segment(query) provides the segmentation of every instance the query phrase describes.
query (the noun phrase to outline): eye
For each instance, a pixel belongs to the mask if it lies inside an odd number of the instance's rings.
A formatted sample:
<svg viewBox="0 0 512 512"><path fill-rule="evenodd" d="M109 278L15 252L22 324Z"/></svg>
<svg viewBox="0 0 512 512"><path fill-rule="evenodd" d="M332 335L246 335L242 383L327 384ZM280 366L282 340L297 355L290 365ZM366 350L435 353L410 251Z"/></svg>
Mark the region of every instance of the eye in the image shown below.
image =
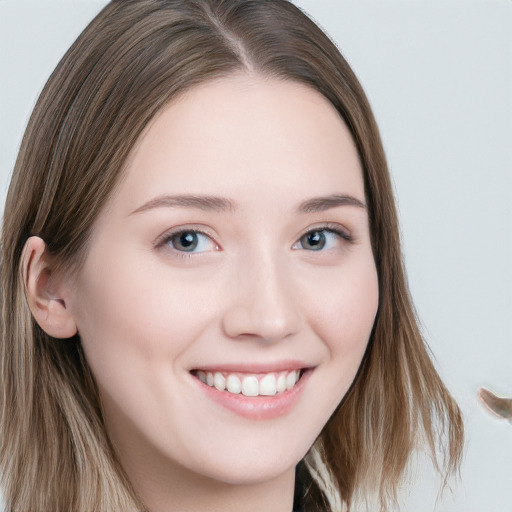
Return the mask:
<svg viewBox="0 0 512 512"><path fill-rule="evenodd" d="M296 243L293 247L295 249L303 249L313 251L320 251L334 248L339 244L341 239L350 240L350 236L340 230L338 230L324 228L310 231L304 234Z"/></svg>
<svg viewBox="0 0 512 512"><path fill-rule="evenodd" d="M207 235L201 232L193 230L184 230L167 235L163 241L163 243L170 247L170 248L183 253L199 253L209 251L218 250L218 247L212 239Z"/></svg>

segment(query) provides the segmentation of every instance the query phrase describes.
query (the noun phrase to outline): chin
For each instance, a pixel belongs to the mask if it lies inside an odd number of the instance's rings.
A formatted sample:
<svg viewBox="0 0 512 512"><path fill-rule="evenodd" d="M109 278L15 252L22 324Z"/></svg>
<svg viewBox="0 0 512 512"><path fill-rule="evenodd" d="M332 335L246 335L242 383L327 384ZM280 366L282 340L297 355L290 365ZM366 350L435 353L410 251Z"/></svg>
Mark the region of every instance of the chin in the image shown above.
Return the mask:
<svg viewBox="0 0 512 512"><path fill-rule="evenodd" d="M299 463L306 453L308 448L305 448L303 451L285 454L263 450L264 453L255 454L253 449L248 453L241 450L237 453L232 454L222 458L222 460L208 461L203 461L199 464L200 472L206 477L219 482L230 485L254 485L277 479L281 476L295 470L295 466Z"/></svg>

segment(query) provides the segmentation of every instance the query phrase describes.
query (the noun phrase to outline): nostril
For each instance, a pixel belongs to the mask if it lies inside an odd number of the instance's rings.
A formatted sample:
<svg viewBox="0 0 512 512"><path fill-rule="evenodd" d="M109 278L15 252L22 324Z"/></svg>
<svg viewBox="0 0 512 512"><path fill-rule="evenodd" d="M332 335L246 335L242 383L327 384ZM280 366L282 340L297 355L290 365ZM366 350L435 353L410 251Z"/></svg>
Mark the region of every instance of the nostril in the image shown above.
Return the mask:
<svg viewBox="0 0 512 512"><path fill-rule="evenodd" d="M234 307L227 311L224 315L222 323L224 332L228 337L242 341L255 341L268 344L278 342L298 332L300 327L300 317L291 308L271 311L270 308L267 312L263 307L258 307L256 303L247 307L240 305Z"/></svg>

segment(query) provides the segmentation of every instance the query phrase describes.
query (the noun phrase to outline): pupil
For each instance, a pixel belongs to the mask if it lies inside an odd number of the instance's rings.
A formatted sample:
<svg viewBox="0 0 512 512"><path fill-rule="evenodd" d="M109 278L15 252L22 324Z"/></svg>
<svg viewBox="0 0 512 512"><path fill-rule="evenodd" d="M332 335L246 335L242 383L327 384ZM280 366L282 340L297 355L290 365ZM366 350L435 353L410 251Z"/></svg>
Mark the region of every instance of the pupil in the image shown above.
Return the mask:
<svg viewBox="0 0 512 512"><path fill-rule="evenodd" d="M309 234L308 234L306 238L306 245L316 250L323 248L325 244L325 235L321 232L314 232Z"/></svg>
<svg viewBox="0 0 512 512"><path fill-rule="evenodd" d="M198 243L197 234L188 232L190 233L183 233L178 236L177 245L176 243L177 248L182 250L189 251L194 250L197 246Z"/></svg>

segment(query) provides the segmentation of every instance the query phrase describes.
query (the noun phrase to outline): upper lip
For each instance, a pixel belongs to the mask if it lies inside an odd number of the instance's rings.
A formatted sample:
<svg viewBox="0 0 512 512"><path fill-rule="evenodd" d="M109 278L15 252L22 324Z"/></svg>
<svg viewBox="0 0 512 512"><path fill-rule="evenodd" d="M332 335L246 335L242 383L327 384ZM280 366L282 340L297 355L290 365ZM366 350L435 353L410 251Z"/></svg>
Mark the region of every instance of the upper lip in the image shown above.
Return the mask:
<svg viewBox="0 0 512 512"><path fill-rule="evenodd" d="M312 365L302 361L295 361L290 360L286 361L280 361L265 363L228 363L210 364L194 367L190 370L192 371L221 372L230 373L268 373L285 371L300 370L310 368L313 366Z"/></svg>

